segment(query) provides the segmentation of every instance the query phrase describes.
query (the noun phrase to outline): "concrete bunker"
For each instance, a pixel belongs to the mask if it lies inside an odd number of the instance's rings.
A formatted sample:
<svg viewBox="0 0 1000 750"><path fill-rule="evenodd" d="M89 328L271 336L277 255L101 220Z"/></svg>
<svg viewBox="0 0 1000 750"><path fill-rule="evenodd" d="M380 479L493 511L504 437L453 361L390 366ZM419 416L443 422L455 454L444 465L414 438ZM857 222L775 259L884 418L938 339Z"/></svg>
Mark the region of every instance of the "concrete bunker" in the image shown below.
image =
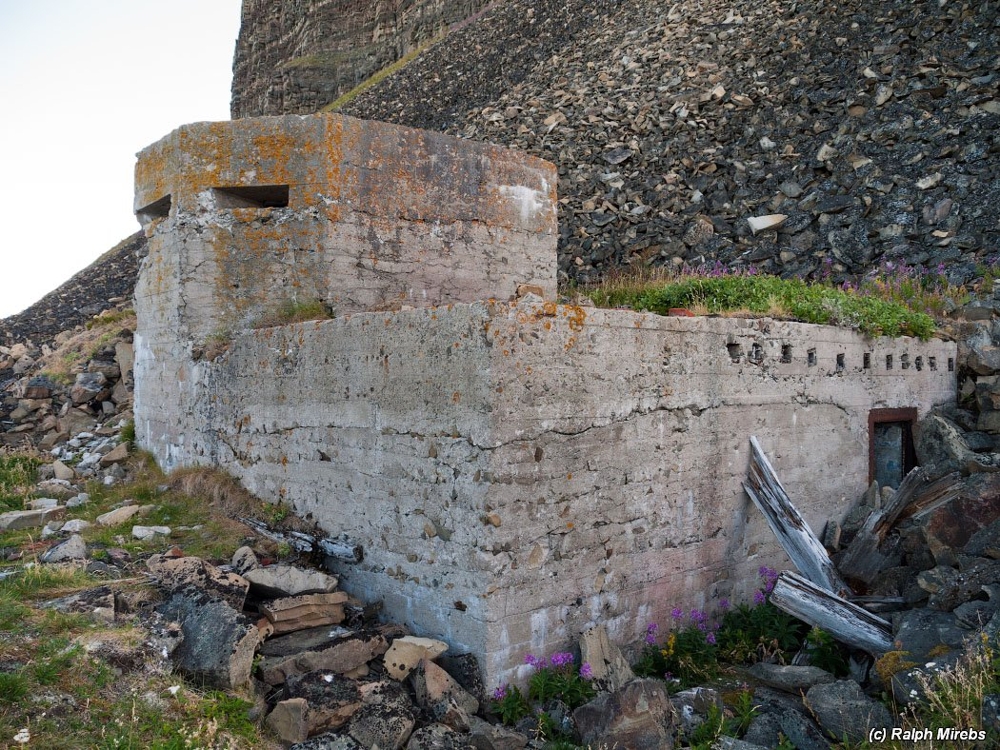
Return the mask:
<svg viewBox="0 0 1000 750"><path fill-rule="evenodd" d="M769 320L675 317L555 303L556 243L555 170L549 163L494 147L393 126L328 115L186 125L139 154L135 206L150 239L136 292L136 437L166 466L221 464L253 490L365 548L362 562L333 564L346 591L382 601L386 615L480 657L489 683L515 677L526 654L562 649L589 624L604 623L617 641L633 642L674 607L710 607L719 596L739 599L752 593L756 567L786 559L741 487L749 459L749 434L757 435L802 514L815 530L844 515L869 475L872 409L912 409L919 415L955 397L953 367L890 368L889 361L954 362L954 343L869 339L847 330ZM286 298L318 298L336 314L330 319L257 329L252 321L267 304ZM262 204L259 186L287 186L287 205L225 206L219 186ZM206 339L222 340L219 357L198 356Z"/></svg>

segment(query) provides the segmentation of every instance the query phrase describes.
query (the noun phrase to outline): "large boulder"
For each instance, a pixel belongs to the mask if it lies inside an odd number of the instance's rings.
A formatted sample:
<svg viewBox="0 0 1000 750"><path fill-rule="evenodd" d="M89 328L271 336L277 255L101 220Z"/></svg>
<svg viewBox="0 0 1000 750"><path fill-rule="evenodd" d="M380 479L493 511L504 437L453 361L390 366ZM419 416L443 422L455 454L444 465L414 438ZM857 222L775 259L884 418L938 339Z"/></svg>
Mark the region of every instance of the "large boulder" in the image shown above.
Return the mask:
<svg viewBox="0 0 1000 750"><path fill-rule="evenodd" d="M813 686L806 694L806 702L821 727L836 739L860 744L868 739L868 730L872 727L894 727L894 717L885 706L866 695L857 683L851 680L842 680L831 683L826 683Z"/></svg>
<svg viewBox="0 0 1000 750"><path fill-rule="evenodd" d="M582 744L596 746L602 745L624 747L634 750L668 750L673 747L674 708L662 682L652 679L638 679L613 692L604 693L573 711L573 717Z"/></svg>
<svg viewBox="0 0 1000 750"><path fill-rule="evenodd" d="M192 585L174 592L169 600L156 609L160 614L180 624L183 639L172 655L178 670L197 682L224 689L236 688L249 682L255 653L260 640L259 632L255 624L224 601L213 597L203 589Z"/></svg>
<svg viewBox="0 0 1000 750"><path fill-rule="evenodd" d="M914 430L914 447L918 461L931 480L956 471L966 474L981 472L1000 472L1000 457L996 454L979 454L972 450L967 443L961 430L950 420L939 414L932 414L916 424Z"/></svg>
<svg viewBox="0 0 1000 750"><path fill-rule="evenodd" d="M924 511L900 527L901 533L908 528L918 528L926 546L938 557L940 549L959 550L967 545L973 537L986 527L1000 519L1000 474L974 474L961 481L958 494L945 503Z"/></svg>

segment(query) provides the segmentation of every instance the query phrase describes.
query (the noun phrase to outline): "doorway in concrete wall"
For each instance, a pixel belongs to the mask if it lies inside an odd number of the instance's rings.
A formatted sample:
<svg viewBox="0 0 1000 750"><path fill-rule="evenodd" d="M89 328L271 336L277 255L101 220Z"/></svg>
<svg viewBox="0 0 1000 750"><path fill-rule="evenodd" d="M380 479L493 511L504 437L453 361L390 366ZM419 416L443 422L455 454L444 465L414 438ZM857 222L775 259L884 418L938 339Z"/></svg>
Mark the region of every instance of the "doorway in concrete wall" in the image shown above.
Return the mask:
<svg viewBox="0 0 1000 750"><path fill-rule="evenodd" d="M897 489L903 478L916 464L912 433L912 427L917 418L917 408L900 408L896 409L874 409L869 414L869 483L874 480L882 487L889 486Z"/></svg>

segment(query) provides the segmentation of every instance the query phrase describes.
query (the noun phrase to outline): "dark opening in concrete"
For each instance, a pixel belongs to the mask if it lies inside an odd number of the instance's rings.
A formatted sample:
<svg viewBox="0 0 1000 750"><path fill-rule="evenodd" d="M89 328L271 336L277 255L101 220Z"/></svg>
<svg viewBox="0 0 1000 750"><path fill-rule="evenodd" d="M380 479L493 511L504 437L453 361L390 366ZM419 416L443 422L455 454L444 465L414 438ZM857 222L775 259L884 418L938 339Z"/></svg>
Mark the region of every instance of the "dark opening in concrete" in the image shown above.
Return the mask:
<svg viewBox="0 0 1000 750"><path fill-rule="evenodd" d="M213 189L217 205L221 208L243 208L247 207L266 208L287 207L289 203L289 185L259 185L252 186L217 187Z"/></svg>
<svg viewBox="0 0 1000 750"><path fill-rule="evenodd" d="M917 408L899 408L897 409L873 409L869 414L869 482L876 479L880 487L889 486L897 489L904 476L916 465L916 459L912 434L912 426L917 418Z"/></svg>
<svg viewBox="0 0 1000 750"><path fill-rule="evenodd" d="M143 226L157 219L166 218L169 214L171 207L171 195L167 194L137 211L136 214L137 218Z"/></svg>

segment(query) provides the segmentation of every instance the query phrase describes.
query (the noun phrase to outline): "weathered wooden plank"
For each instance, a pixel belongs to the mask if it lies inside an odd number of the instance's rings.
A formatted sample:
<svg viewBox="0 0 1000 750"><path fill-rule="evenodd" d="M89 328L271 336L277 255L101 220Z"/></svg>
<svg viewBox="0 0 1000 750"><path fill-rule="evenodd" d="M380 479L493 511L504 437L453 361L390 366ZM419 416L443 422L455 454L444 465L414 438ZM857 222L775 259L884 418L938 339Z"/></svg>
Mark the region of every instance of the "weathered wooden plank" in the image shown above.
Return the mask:
<svg viewBox="0 0 1000 750"><path fill-rule="evenodd" d="M756 438L751 436L751 458L747 481L743 483L744 489L764 516L777 539L796 567L808 580L834 594L846 593L850 590L838 573L825 548L800 515L780 482Z"/></svg>
<svg viewBox="0 0 1000 750"><path fill-rule="evenodd" d="M348 540L341 539L325 538L318 539L311 535L296 531L286 532L271 529L264 523L256 520L240 517L239 521L253 529L261 535L274 541L286 543L292 548L301 553L308 554L318 549L325 556L334 558L342 562L353 563L360 563L363 559L363 547Z"/></svg>
<svg viewBox="0 0 1000 750"><path fill-rule="evenodd" d="M891 624L885 620L820 587L792 571L785 571L780 574L770 595L770 602L780 609L814 626L821 628L843 643L865 651L876 657L892 649L893 645Z"/></svg>
<svg viewBox="0 0 1000 750"><path fill-rule="evenodd" d="M933 482L928 483L926 474L921 467L916 467L907 474L894 495L883 508L872 511L840 560L838 566L841 574L850 579L870 584L889 562L879 549L892 527L905 513L910 514L928 507L937 507L953 498L958 491L959 474L955 473L944 476Z"/></svg>
<svg viewBox="0 0 1000 750"><path fill-rule="evenodd" d="M343 562L352 563L358 563L362 561L364 556L362 546L349 541L326 538L319 540L317 544L321 552L328 557L331 557Z"/></svg>

